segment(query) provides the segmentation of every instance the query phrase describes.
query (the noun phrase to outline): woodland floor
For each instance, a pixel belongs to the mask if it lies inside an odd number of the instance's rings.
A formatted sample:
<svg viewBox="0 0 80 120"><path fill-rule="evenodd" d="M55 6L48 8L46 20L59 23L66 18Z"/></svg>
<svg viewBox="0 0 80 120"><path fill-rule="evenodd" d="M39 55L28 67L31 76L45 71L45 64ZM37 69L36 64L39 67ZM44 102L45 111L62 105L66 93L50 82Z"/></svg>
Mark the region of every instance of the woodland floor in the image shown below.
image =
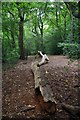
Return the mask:
<svg viewBox="0 0 80 120"><path fill-rule="evenodd" d="M53 120L69 120L69 115L62 109L61 104L62 102L72 105L78 105L79 100L78 89L77 85L79 84L78 64L77 60L73 62L70 62L70 61L67 57L63 56L49 56L50 61L49 62L49 63L44 65L40 67L42 74L44 74L45 78L46 78L50 81L51 87L53 91L54 97L57 103L57 110L55 114L50 116L49 114L41 110L39 103L37 100L37 96L35 96L34 80L33 75L31 69L31 62L35 60L33 56L32 57L28 57L28 60L21 60L11 68L7 69L4 68L4 64L3 67L3 73L2 92L2 97L3 95L2 102L2 112L3 118L7 120L7 119L11 118L19 120L30 119L30 120L33 118L34 120L38 119L40 120L42 117L42 120L48 120L46 119ZM27 109L31 107L32 109L29 110Z"/></svg>

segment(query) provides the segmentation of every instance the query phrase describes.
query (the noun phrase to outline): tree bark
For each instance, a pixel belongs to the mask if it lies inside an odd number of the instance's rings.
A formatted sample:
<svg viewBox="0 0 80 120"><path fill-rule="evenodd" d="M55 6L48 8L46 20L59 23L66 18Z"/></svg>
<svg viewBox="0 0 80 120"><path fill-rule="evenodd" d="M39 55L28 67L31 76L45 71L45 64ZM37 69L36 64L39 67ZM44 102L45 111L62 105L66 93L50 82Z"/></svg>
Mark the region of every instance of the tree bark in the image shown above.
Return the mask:
<svg viewBox="0 0 80 120"><path fill-rule="evenodd" d="M56 27L58 27L58 12L57 7L58 9L57 3L56 6Z"/></svg>
<svg viewBox="0 0 80 120"><path fill-rule="evenodd" d="M23 27L24 21L20 19L19 28L19 43L20 55L20 59L25 59L24 53L23 42Z"/></svg>
<svg viewBox="0 0 80 120"><path fill-rule="evenodd" d="M12 41L12 47L15 48L15 40L13 31L11 29L11 33Z"/></svg>
<svg viewBox="0 0 80 120"><path fill-rule="evenodd" d="M57 104L54 98L53 92L52 91L51 86L48 80L48 78L47 80L44 76L43 78L40 70L40 67L36 66L40 63L42 63L37 61L37 60L34 62L32 62L31 67L31 69L34 75L35 85L35 90L37 97L37 98L39 101L41 108L51 114L55 113L56 111L56 104ZM41 51L38 51L38 54L43 58L45 55L43 55ZM48 61L49 59L46 54L46 58ZM42 65L44 64L39 64Z"/></svg>
<svg viewBox="0 0 80 120"><path fill-rule="evenodd" d="M41 17L42 14L40 9L39 11L39 25L38 25L40 30L41 38L41 44L40 45L42 53L44 51L43 44L43 26L42 15Z"/></svg>
<svg viewBox="0 0 80 120"><path fill-rule="evenodd" d="M80 46L80 19L78 17L78 42Z"/></svg>
<svg viewBox="0 0 80 120"><path fill-rule="evenodd" d="M51 88L51 87L47 79L42 79L40 69L37 65L38 63L38 61L36 61L32 63L31 68L32 71L34 75L35 84L35 88L36 96L38 98L36 98L38 101L42 110L47 112L51 114L55 113L56 111L56 101L54 100L54 96L52 91Z"/></svg>
<svg viewBox="0 0 80 120"><path fill-rule="evenodd" d="M75 18L76 17L72 16L72 29L71 27L72 31L72 42L74 42L75 30L75 24L74 26L75 22Z"/></svg>
<svg viewBox="0 0 80 120"><path fill-rule="evenodd" d="M10 15L10 33L11 33L11 38L12 38L12 48L15 48L14 28L13 27L14 24L12 24L12 17L14 18L15 21L15 17L14 17L14 14L12 12L8 11ZM11 16L12 16L12 17Z"/></svg>
<svg viewBox="0 0 80 120"><path fill-rule="evenodd" d="M24 19L24 12L22 8L18 8L19 18L20 18L19 27L19 36L18 40L19 48L20 55L20 59L23 59L21 60L25 59L24 51L23 42L23 33ZM19 3L17 3L15 4L19 5Z"/></svg>
<svg viewBox="0 0 80 120"><path fill-rule="evenodd" d="M66 42L66 12L64 16L63 15L64 19L64 39Z"/></svg>

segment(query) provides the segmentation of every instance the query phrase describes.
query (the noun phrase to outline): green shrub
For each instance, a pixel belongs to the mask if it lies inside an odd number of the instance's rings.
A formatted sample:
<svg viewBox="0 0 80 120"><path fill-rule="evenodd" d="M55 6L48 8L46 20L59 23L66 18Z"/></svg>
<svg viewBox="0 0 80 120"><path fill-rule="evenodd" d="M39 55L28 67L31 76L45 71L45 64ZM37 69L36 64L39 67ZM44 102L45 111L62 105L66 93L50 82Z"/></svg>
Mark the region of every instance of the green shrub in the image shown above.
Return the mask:
<svg viewBox="0 0 80 120"><path fill-rule="evenodd" d="M19 58L19 55L18 50L14 49L12 50L7 50L5 56L3 54L2 58L3 62L12 62Z"/></svg>
<svg viewBox="0 0 80 120"><path fill-rule="evenodd" d="M58 47L58 43L61 42L63 42L60 31L57 29L56 29L52 32L51 36L50 34L48 38L48 36L46 37L45 48L46 53L53 55L58 55L62 54L62 48Z"/></svg>
<svg viewBox="0 0 80 120"><path fill-rule="evenodd" d="M67 55L69 58L76 59L80 58L79 54L80 56L80 51L79 44L77 43L60 43L59 42L58 47L62 47L63 49L63 55Z"/></svg>

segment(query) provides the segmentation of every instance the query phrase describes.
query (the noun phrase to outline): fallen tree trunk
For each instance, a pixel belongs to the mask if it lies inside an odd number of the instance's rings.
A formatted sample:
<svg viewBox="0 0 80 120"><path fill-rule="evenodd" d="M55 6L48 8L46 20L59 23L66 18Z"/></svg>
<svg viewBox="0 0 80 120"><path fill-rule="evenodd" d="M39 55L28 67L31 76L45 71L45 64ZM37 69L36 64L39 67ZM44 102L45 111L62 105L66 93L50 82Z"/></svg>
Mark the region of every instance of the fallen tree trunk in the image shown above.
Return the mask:
<svg viewBox="0 0 80 120"><path fill-rule="evenodd" d="M37 95L39 101L42 109L48 112L49 113L53 113L51 114L55 113L56 109L56 102L54 98L54 96L50 85L47 79L42 79L41 76L40 69L37 65L39 64L38 61L36 61L32 63L31 68L34 75L35 85L35 91L38 92ZM40 65L42 65L41 63ZM40 95L39 93L40 91Z"/></svg>
<svg viewBox="0 0 80 120"><path fill-rule="evenodd" d="M35 89L39 87L39 84L41 80L39 68L37 65L38 65L38 61L34 61L36 62L32 62L31 69L34 75L35 85Z"/></svg>
<svg viewBox="0 0 80 120"><path fill-rule="evenodd" d="M39 53L40 57L42 57L41 61L38 63L38 67L44 64L48 63L49 59L47 55L45 54L43 55L41 51L38 51L38 55Z"/></svg>

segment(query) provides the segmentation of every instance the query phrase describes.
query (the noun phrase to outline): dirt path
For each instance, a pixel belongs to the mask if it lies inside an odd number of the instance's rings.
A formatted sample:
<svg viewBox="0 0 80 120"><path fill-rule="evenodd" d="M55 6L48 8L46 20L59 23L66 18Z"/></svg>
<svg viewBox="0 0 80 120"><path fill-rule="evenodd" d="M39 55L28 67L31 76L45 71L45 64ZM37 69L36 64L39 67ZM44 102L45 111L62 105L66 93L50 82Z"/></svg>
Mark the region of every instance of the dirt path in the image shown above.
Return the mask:
<svg viewBox="0 0 80 120"><path fill-rule="evenodd" d="M31 64L33 60L34 62L34 57L29 57L28 60L20 61L15 65L15 67L8 70L4 70L3 73L3 82L2 86L3 94L3 118L5 118L10 117L7 119L12 118L27 118L31 120L31 118L35 118L33 119L35 120L40 117L44 117L45 119L50 117L47 113L42 111L39 105L39 102L37 102L37 99L35 95L34 82L33 75L31 71ZM54 119L59 120L63 118L66 120L70 119L69 118L68 114L61 108L61 103L64 102L73 105L78 105L78 90L76 86L78 85L78 78L79 80L78 71L78 63L79 62L75 61L72 63L71 64L70 60L63 56L49 56L50 62L47 64L40 67L40 71L41 70L43 75L49 80L53 91L54 97L57 102L57 111L54 117ZM30 110L26 110L30 108L31 107L32 109Z"/></svg>

